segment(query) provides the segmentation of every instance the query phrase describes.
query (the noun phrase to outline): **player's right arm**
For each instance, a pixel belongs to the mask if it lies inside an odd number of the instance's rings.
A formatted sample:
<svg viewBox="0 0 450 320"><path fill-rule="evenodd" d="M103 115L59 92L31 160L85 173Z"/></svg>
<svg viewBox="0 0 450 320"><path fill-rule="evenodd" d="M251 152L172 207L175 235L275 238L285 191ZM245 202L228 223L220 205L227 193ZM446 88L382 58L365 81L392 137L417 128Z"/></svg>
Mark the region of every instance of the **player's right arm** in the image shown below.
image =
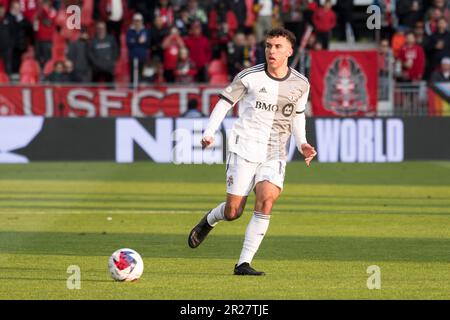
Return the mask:
<svg viewBox="0 0 450 320"><path fill-rule="evenodd" d="M243 97L247 90L246 86L238 74L234 79L231 84L224 89L219 96L220 99L215 106L210 116L208 124L201 141L202 147L205 148L213 144L214 140L214 136L220 125L223 120L230 109Z"/></svg>

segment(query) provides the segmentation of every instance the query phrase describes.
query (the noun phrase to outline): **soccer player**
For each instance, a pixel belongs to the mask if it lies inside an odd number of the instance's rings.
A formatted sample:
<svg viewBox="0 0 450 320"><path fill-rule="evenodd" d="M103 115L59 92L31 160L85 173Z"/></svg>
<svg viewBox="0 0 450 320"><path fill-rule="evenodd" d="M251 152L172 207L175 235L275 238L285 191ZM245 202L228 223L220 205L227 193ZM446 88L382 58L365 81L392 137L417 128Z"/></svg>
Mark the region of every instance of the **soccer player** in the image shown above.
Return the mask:
<svg viewBox="0 0 450 320"><path fill-rule="evenodd" d="M223 220L230 221L239 218L243 212L249 192L253 189L256 195L254 213L247 227L242 251L239 260L234 269L234 275L264 275L265 273L252 268L251 263L268 229L272 208L283 188L288 144L291 134L294 135L297 147L305 158L306 166L309 166L317 151L306 141L305 121L305 106L307 102L310 86L307 78L288 66L288 58L292 55L296 40L294 34L282 28L275 28L268 32L265 42L265 52L266 62L244 70L237 75L229 86L222 91L219 100L210 116L208 124L201 141L203 148L212 146L215 133L228 111L240 100L239 117L234 124L228 141L227 168L227 194L226 201L209 211L192 230L188 238L188 243L191 248L198 247L218 222Z"/></svg>

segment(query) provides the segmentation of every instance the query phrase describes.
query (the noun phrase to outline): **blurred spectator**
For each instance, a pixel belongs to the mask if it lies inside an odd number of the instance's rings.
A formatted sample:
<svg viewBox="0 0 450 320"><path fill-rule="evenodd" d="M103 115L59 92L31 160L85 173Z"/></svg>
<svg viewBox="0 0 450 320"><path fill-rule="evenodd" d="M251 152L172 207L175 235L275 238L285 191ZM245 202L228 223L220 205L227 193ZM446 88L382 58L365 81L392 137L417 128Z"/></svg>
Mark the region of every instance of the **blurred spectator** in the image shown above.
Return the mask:
<svg viewBox="0 0 450 320"><path fill-rule="evenodd" d="M380 35L381 39L391 39L391 38L395 31L395 29L398 25L398 21L396 11L396 0L375 0L373 5L377 5L381 11L381 26Z"/></svg>
<svg viewBox="0 0 450 320"><path fill-rule="evenodd" d="M122 25L127 12L127 0L100 0L100 18L106 22L107 32L115 37L117 44L120 48L121 44L120 37L122 29Z"/></svg>
<svg viewBox="0 0 450 320"><path fill-rule="evenodd" d="M181 7L177 17L176 17L175 21L175 25L178 29L181 36L183 36L183 37L188 35L189 27L192 22L190 18L189 12L186 6L183 7Z"/></svg>
<svg viewBox="0 0 450 320"><path fill-rule="evenodd" d="M170 0L159 0L159 2L155 10L155 16L157 16L161 17L163 26L168 28L172 26L173 25L175 20L174 15L174 11L172 6L169 1Z"/></svg>
<svg viewBox="0 0 450 320"><path fill-rule="evenodd" d="M224 1L219 1L212 9L209 14L208 23L208 27L210 38L211 44L213 48L213 55L216 59L220 57L220 53L226 51L226 44L231 41L238 27L238 23L236 17L234 13L227 5Z"/></svg>
<svg viewBox="0 0 450 320"><path fill-rule="evenodd" d="M401 48L402 48L406 41L405 32L405 28L399 26L396 31L391 40L391 45L394 57L397 58L399 54Z"/></svg>
<svg viewBox="0 0 450 320"><path fill-rule="evenodd" d="M305 15L310 13L308 5L308 1L298 0L286 0L282 1L279 1L277 8L279 8L280 18L285 28L291 31L296 35L302 35L305 29L305 25L306 21L305 19ZM301 36L297 36L297 41L296 46L300 43ZM316 5L316 3L312 0L312 4Z"/></svg>
<svg viewBox="0 0 450 320"><path fill-rule="evenodd" d="M67 58L64 62L64 71L66 75L67 81L67 82L76 83L81 82L81 80L75 72L74 67L74 65L72 61L68 59Z"/></svg>
<svg viewBox="0 0 450 320"><path fill-rule="evenodd" d="M89 36L88 32L86 28L82 28L80 34L79 38L75 41L69 44L68 49L67 57L73 62L74 66L74 78L78 79L78 81L88 83L92 81L92 72L89 60Z"/></svg>
<svg viewBox="0 0 450 320"><path fill-rule="evenodd" d="M428 10L426 13L426 16L429 16L432 11L433 13L436 9L437 10L440 12L440 16L444 17L447 21L450 21L450 12L448 0L434 0L433 3L433 4Z"/></svg>
<svg viewBox="0 0 450 320"><path fill-rule="evenodd" d="M323 47L321 42L320 41L316 41L313 45L313 49L314 51L318 51L323 50Z"/></svg>
<svg viewBox="0 0 450 320"><path fill-rule="evenodd" d="M150 0L128 0L129 9L134 12L138 12L142 14L144 18L144 21L154 21L155 17L155 15L154 15L157 2L153 0L149 1Z"/></svg>
<svg viewBox="0 0 450 320"><path fill-rule="evenodd" d="M153 58L159 60L161 63L164 59L164 50L162 44L164 39L169 35L170 31L170 29L163 26L163 22L161 17L157 16L154 20L154 24L152 29L151 30L151 50Z"/></svg>
<svg viewBox="0 0 450 320"><path fill-rule="evenodd" d="M114 81L115 64L119 56L119 52L117 44L113 36L107 34L106 24L103 22L97 22L96 27L96 36L91 40L89 48L89 58L92 65L93 73L93 81L98 82L103 81L109 83Z"/></svg>
<svg viewBox="0 0 450 320"><path fill-rule="evenodd" d="M48 81L56 84L65 83L69 82L69 79L65 71L64 61L57 60L54 64L53 68L53 72L49 74L47 79Z"/></svg>
<svg viewBox="0 0 450 320"><path fill-rule="evenodd" d="M178 56L181 48L185 48L185 44L176 27L172 27L170 30L170 34L163 40L162 45L164 52L163 66L164 68L164 77L165 81L171 83L175 81L175 71L177 67Z"/></svg>
<svg viewBox="0 0 450 320"><path fill-rule="evenodd" d="M353 0L337 0L335 8L338 18L338 36L339 40L344 41L351 42L354 40L355 34L354 35L355 29L353 26Z"/></svg>
<svg viewBox="0 0 450 320"><path fill-rule="evenodd" d="M150 83L154 83L159 84L164 82L163 73L163 67L161 62L157 59L153 59L151 60L147 60L147 61L144 66L143 70L142 79L145 82Z"/></svg>
<svg viewBox="0 0 450 320"><path fill-rule="evenodd" d="M422 18L423 4L423 0L397 0L396 12L399 19L399 24L408 27L412 29L417 21L421 20Z"/></svg>
<svg viewBox="0 0 450 320"><path fill-rule="evenodd" d="M312 49L314 44L316 41L316 35L313 33L311 33L307 40L307 42L305 48L307 50Z"/></svg>
<svg viewBox="0 0 450 320"><path fill-rule="evenodd" d="M417 21L414 28L414 31L413 31L416 38L416 43L424 47L426 42L425 39L426 39L424 26L424 22L422 21Z"/></svg>
<svg viewBox="0 0 450 320"><path fill-rule="evenodd" d="M379 99L383 100L387 100L389 97L390 84L391 70L393 66L393 58L390 51L389 40L387 39L382 39L379 46L378 53L378 70L379 68L378 87L379 88L378 95Z"/></svg>
<svg viewBox="0 0 450 320"><path fill-rule="evenodd" d="M426 76L427 80L430 74L434 71L439 64L442 58L450 55L450 34L447 28L448 24L445 18L441 17L438 21L437 28L436 32L431 35L427 41L425 49L429 58L429 63L427 69Z"/></svg>
<svg viewBox="0 0 450 320"><path fill-rule="evenodd" d="M245 24L247 17L247 10L246 1L244 0L218 0L224 2L229 3L229 7L232 8L233 11L236 17L238 25L238 28L242 30L245 28Z"/></svg>
<svg viewBox="0 0 450 320"><path fill-rule="evenodd" d="M34 29L36 33L36 55L37 59L41 65L42 68L47 61L51 59L52 49L52 43L54 32L56 32L56 27L55 20L57 13L55 9L51 5L51 0L42 0L42 5L39 9L36 15L36 18L34 22Z"/></svg>
<svg viewBox="0 0 450 320"><path fill-rule="evenodd" d="M6 73L11 74L12 68L12 49L14 42L14 31L11 26L13 26L12 21L6 14L6 10L4 6L0 3L0 60L2 60Z"/></svg>
<svg viewBox="0 0 450 320"><path fill-rule="evenodd" d="M182 7L186 5L186 0L172 0L170 1L173 8L175 12L179 12L180 11Z"/></svg>
<svg viewBox="0 0 450 320"><path fill-rule="evenodd" d="M188 48L181 48L179 51L179 55L175 72L175 81L178 83L193 83L195 79L197 72L195 65L190 58Z"/></svg>
<svg viewBox="0 0 450 320"><path fill-rule="evenodd" d="M400 50L398 58L401 64L402 68L402 72L398 80L401 81L417 81L421 80L424 72L425 64L425 55L422 47L416 44L415 36L413 32L408 32L406 35L406 42L404 46Z"/></svg>
<svg viewBox="0 0 450 320"><path fill-rule="evenodd" d="M59 10L61 7L62 2L69 2L70 4L70 0L52 0L52 5L54 9L55 7L55 10Z"/></svg>
<svg viewBox="0 0 450 320"><path fill-rule="evenodd" d="M199 5L198 1L196 0L187 0L188 4L188 10L190 18L193 21L200 21L201 25L206 25L208 21L208 17L206 11L202 8Z"/></svg>
<svg viewBox="0 0 450 320"><path fill-rule="evenodd" d="M131 83L134 83L135 71L134 73L135 64L137 64L138 74L138 82L140 82L142 75L143 67L149 57L149 53L151 41L151 36L149 30L145 28L142 14L136 12L133 17L133 21L131 26L127 33L126 37L126 41L128 49L129 59L130 75Z"/></svg>
<svg viewBox="0 0 450 320"><path fill-rule="evenodd" d="M39 6L38 7L39 0L20 0L21 11L26 19L31 23L34 23L36 14L37 14Z"/></svg>
<svg viewBox="0 0 450 320"><path fill-rule="evenodd" d="M434 33L437 29L438 20L442 17L442 12L438 9L436 8L429 10L426 16L425 29L426 33L428 36Z"/></svg>
<svg viewBox="0 0 450 320"><path fill-rule="evenodd" d="M246 38L243 32L237 32L234 37L233 41L228 44L227 58L228 66L228 72L231 77L234 78L236 74L237 74L244 69L244 50L247 44L246 42Z"/></svg>
<svg viewBox="0 0 450 320"><path fill-rule="evenodd" d="M432 73L431 77L431 81L434 82L450 82L450 57L444 57L441 61L441 66L440 70L437 70Z"/></svg>
<svg viewBox="0 0 450 320"><path fill-rule="evenodd" d="M198 100L194 99L190 99L188 102L188 110L181 115L181 117L192 118L201 118L206 116L201 112L198 109Z"/></svg>
<svg viewBox="0 0 450 320"><path fill-rule="evenodd" d="M6 13L7 12L9 11L9 4L10 0L0 0L0 7L1 5L4 9Z"/></svg>
<svg viewBox="0 0 450 320"><path fill-rule="evenodd" d="M186 46L189 50L192 59L196 66L198 71L196 79L199 82L208 82L207 67L208 64L211 60L211 47L209 41L207 37L203 35L202 28L199 22L194 22L191 27L189 36L185 37L184 40Z"/></svg>
<svg viewBox="0 0 450 320"><path fill-rule="evenodd" d="M318 41L322 42L322 47L327 51L329 47L329 43L331 36L331 30L335 27L336 23L336 14L333 12L331 0L326 0L323 7L318 8L313 15L313 21L316 32L316 36Z"/></svg>
<svg viewBox="0 0 450 320"><path fill-rule="evenodd" d="M249 33L246 38L246 47L248 52L247 55L244 51L244 60L245 60L248 60L248 66L252 66L266 62L265 61L265 53L264 46L256 41L256 37L253 33ZM246 64L245 61L244 61L244 65Z"/></svg>
<svg viewBox="0 0 450 320"><path fill-rule="evenodd" d="M258 42L263 42L265 35L272 27L273 0L255 0L254 5L254 10L257 16L255 28L256 36Z"/></svg>
<svg viewBox="0 0 450 320"><path fill-rule="evenodd" d="M27 34L28 31L32 26L24 17L20 10L20 5L19 1L12 1L10 5L8 16L11 22L14 33L14 42L12 50L11 73L18 73L20 67L22 54L26 51L29 42Z"/></svg>
<svg viewBox="0 0 450 320"><path fill-rule="evenodd" d="M379 72L380 76L387 76L389 73L390 64L392 63L389 50L390 52L389 40L383 38L380 42L378 50L378 64Z"/></svg>

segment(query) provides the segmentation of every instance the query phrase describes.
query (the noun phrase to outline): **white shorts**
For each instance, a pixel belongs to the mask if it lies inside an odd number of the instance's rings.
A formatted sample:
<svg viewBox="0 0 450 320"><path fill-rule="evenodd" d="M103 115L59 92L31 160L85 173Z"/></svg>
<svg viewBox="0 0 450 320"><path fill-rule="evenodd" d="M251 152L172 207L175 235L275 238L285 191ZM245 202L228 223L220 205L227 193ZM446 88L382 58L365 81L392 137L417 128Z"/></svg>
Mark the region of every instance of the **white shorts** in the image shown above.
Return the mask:
<svg viewBox="0 0 450 320"><path fill-rule="evenodd" d="M262 163L258 163L247 161L236 153L230 152L227 157L227 165L226 170L227 182L227 193L240 196L247 196L257 183L263 181L268 181L278 187L282 190L285 175L286 161L280 160L273 160Z"/></svg>

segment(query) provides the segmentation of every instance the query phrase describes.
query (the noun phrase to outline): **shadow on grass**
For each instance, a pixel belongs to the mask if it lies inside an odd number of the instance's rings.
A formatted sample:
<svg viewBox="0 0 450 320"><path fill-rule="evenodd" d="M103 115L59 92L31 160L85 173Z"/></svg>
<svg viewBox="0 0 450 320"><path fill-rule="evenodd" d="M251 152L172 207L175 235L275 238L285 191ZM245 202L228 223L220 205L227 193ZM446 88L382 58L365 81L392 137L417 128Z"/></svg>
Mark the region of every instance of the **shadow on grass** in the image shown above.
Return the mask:
<svg viewBox="0 0 450 320"><path fill-rule="evenodd" d="M239 255L242 246L243 236L231 235L211 234L205 242L198 248L194 250L189 248L187 244L187 235L173 234L107 233L24 232L8 232L0 232L0 250L2 254L56 255L79 256L103 256L107 257L118 248L130 247L136 250L145 258L178 258L199 259L203 258L218 259L236 259ZM341 237L287 236L272 235L268 234L257 254L257 258L271 260L305 260L368 261L372 262L387 261L430 262L450 262L450 239L412 238L354 237Z"/></svg>

